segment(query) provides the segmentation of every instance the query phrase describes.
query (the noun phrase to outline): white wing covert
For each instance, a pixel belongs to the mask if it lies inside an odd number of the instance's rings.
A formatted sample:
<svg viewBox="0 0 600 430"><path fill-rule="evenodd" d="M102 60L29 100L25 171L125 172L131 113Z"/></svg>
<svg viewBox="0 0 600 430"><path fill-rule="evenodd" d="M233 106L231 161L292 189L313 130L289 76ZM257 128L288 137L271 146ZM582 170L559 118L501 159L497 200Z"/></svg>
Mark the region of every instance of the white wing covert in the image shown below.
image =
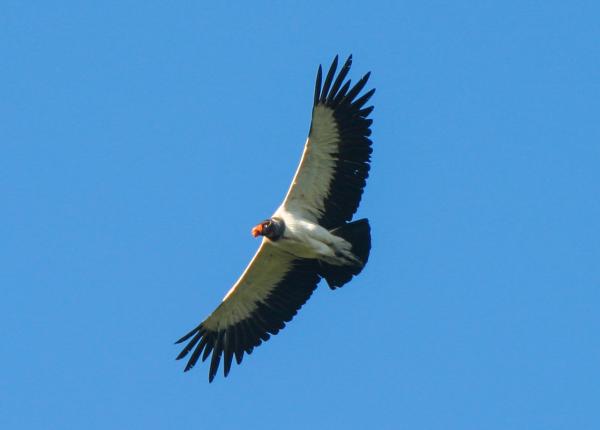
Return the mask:
<svg viewBox="0 0 600 430"><path fill-rule="evenodd" d="M224 375L228 376L234 355L238 364L242 362L244 352L248 354L263 341L268 340L270 336L278 333L293 317L311 295L320 280L313 260L297 259L263 239L261 246L240 278L226 295L223 301L209 317L177 342L181 343L190 340L176 359L182 359L193 350L184 371L190 370L196 363L201 355L204 362L212 352L209 374L209 382L215 378L222 355L224 359Z"/></svg>
<svg viewBox="0 0 600 430"><path fill-rule="evenodd" d="M359 94L365 86L370 76L370 71L352 87L350 79L344 82L352 63L352 55L347 59L334 81L338 60L336 56L322 85L322 67L318 68L315 90L311 125L300 163L298 167L282 206L289 211L298 213L328 229L339 226L351 220L359 205L370 169L370 156L372 152L370 136L372 120L368 118L374 106L364 107L375 91L373 88L357 99Z"/></svg>

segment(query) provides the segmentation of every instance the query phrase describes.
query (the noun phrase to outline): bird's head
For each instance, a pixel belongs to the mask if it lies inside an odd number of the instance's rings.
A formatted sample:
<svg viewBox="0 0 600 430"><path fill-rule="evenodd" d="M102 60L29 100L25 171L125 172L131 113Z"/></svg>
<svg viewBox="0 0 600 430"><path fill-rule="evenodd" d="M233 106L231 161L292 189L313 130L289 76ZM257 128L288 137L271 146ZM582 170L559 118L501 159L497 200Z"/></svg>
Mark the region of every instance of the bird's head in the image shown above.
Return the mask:
<svg viewBox="0 0 600 430"><path fill-rule="evenodd" d="M283 233L285 227L283 221L275 218L271 218L263 221L259 224L254 227L251 232L254 237L264 236L272 240L277 240Z"/></svg>

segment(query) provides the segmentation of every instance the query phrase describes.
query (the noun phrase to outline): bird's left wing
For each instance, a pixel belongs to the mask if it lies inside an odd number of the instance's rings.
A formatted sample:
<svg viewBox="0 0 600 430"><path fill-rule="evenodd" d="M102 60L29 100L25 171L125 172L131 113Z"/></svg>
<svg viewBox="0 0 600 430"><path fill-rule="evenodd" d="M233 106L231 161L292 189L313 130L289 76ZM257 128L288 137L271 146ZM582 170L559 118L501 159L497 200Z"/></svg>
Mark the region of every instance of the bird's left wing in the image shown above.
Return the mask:
<svg viewBox="0 0 600 430"><path fill-rule="evenodd" d="M206 360L212 351L209 374L209 382L213 380L216 374L222 357L224 358L224 375L228 376L234 355L238 364L242 361L244 352L248 354L263 341L268 340L271 334L277 334L309 298L319 282L319 278L314 261L297 258L285 252L263 239L261 246L240 278L226 295L222 302L210 316L190 332L176 342L179 343L190 340L176 359L181 359L192 352L184 371L190 370L196 363L202 353L202 361Z"/></svg>
<svg viewBox="0 0 600 430"><path fill-rule="evenodd" d="M322 69L319 65L315 86L314 101L310 130L298 168L282 205L283 209L297 214L328 229L337 227L351 220L358 207L369 175L372 144L370 138L372 120L368 118L374 106L365 106L376 90L372 89L360 96L370 77L370 72L363 76L354 86L346 79L352 63L352 56L348 58L337 75L338 56L336 56L323 82Z"/></svg>

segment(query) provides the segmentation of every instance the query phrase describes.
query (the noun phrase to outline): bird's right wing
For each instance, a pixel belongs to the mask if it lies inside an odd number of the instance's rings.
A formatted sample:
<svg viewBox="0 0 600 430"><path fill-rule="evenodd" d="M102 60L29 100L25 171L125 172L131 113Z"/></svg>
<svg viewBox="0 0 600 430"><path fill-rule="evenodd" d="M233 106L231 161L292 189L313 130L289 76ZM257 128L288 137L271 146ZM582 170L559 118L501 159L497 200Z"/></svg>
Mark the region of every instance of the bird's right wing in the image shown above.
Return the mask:
<svg viewBox="0 0 600 430"><path fill-rule="evenodd" d="M240 278L226 295L223 301L209 317L177 342L180 343L190 339L176 359L181 359L192 352L184 371L190 370L196 363L202 353L202 362L212 353L209 374L209 381L214 380L222 355L224 358L224 376L228 375L234 354L238 365L242 360L244 352L248 354L263 341L269 340L270 334L277 334L309 298L319 282L315 261L296 258L273 245L267 239L263 239L261 246Z"/></svg>

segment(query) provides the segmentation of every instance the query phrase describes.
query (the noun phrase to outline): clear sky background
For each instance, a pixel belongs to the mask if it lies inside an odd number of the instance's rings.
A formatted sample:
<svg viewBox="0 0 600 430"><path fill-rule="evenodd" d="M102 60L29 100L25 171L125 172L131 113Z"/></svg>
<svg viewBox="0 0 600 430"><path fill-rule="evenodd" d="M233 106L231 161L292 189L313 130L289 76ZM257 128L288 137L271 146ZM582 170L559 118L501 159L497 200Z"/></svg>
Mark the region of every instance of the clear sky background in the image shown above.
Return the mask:
<svg viewBox="0 0 600 430"><path fill-rule="evenodd" d="M600 6L594 1L373 2L355 1L267 3L229 2L29 2L5 1L0 14L0 334L0 427L6 429L339 428L416 429L600 429ZM322 285L287 328L232 369L230 376L208 385L206 363L185 374L173 342L207 316L234 282L258 246L249 229L273 212L283 198L299 159L308 128L317 65L354 53L353 81L370 69L375 93L373 170L358 215L370 218L373 228L372 258L361 276L334 293Z"/></svg>

